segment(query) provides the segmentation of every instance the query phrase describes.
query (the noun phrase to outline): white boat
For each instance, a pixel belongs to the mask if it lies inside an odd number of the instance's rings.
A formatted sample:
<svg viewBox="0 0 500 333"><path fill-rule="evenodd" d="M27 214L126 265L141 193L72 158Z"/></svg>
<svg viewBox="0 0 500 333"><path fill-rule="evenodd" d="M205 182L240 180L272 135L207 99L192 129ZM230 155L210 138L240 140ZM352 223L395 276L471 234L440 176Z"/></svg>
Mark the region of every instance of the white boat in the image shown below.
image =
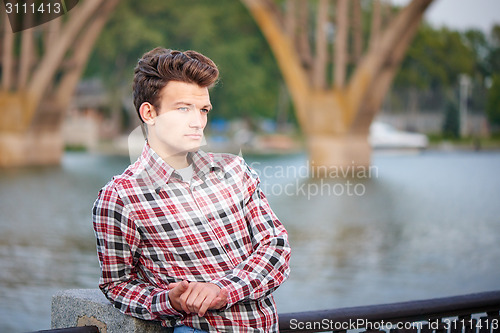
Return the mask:
<svg viewBox="0 0 500 333"><path fill-rule="evenodd" d="M399 130L389 124L376 121L370 125L369 141L373 149L425 149L428 145L428 140L427 136L423 134L404 131Z"/></svg>

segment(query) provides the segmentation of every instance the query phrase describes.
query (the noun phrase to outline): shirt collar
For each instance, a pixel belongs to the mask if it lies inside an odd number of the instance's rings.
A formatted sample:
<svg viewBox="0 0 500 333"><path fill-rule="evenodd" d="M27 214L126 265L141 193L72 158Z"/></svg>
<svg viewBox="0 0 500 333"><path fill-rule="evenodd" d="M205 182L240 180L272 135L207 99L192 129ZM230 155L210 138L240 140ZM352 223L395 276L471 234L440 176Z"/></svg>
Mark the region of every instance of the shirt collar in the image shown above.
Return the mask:
<svg viewBox="0 0 500 333"><path fill-rule="evenodd" d="M141 154L140 161L144 167L144 171L146 172L148 180L155 189L161 188L167 184L175 171L175 169L162 159L150 146L147 142L146 143ZM220 165L214 161L212 154L209 154L201 150L196 151L198 152L190 153L188 155L192 162L194 172L201 180L213 170L218 169L222 169Z"/></svg>
<svg viewBox="0 0 500 333"><path fill-rule="evenodd" d="M205 175L209 174L213 170L217 169L221 169L220 165L215 162L212 154L209 154L201 150L196 151L198 152L193 153L189 153L189 157L193 163L195 173L201 178Z"/></svg>

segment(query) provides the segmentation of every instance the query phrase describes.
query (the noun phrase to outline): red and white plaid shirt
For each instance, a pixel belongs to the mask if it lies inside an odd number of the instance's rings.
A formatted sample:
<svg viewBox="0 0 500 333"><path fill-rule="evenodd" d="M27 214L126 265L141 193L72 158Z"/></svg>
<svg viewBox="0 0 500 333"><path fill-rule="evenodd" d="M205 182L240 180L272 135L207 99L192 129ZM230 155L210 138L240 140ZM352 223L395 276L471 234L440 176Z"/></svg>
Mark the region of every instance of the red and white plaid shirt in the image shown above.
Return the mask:
<svg viewBox="0 0 500 333"><path fill-rule="evenodd" d="M187 183L146 144L141 157L121 175L115 177L99 193L93 209L94 228L97 240L97 250L101 269L100 288L116 307L124 313L146 320L160 320L164 326L174 326L182 324L211 332L278 332L276 305L271 294L288 276L290 251L286 230L274 214L260 189L258 176L240 157L228 154L211 154L201 151L190 155L195 169L191 183ZM173 309L168 300L168 284L184 280L213 283L229 292L227 308L208 312L204 317L180 313Z"/></svg>

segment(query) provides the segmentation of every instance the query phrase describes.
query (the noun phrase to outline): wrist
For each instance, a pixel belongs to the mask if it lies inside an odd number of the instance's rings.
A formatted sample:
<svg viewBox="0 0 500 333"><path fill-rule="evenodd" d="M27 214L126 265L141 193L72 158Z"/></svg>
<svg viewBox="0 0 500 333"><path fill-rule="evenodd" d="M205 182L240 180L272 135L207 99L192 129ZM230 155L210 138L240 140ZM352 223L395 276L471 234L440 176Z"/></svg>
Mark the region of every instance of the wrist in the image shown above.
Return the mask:
<svg viewBox="0 0 500 333"><path fill-rule="evenodd" d="M170 299L169 294L170 294L168 290L163 291L158 293L159 294L154 295L151 304L151 308L152 312L158 315L162 315L175 316L183 317L183 314L174 307Z"/></svg>

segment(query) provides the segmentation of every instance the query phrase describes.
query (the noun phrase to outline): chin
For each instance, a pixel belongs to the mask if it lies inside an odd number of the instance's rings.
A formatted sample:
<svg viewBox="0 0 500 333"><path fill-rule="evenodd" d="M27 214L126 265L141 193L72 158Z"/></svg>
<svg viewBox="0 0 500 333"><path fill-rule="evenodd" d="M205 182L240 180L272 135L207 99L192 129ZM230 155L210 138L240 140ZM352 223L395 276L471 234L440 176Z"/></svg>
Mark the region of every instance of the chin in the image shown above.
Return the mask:
<svg viewBox="0 0 500 333"><path fill-rule="evenodd" d="M186 149L186 152L191 153L197 152L200 148L202 146L197 145L199 146L196 146Z"/></svg>

